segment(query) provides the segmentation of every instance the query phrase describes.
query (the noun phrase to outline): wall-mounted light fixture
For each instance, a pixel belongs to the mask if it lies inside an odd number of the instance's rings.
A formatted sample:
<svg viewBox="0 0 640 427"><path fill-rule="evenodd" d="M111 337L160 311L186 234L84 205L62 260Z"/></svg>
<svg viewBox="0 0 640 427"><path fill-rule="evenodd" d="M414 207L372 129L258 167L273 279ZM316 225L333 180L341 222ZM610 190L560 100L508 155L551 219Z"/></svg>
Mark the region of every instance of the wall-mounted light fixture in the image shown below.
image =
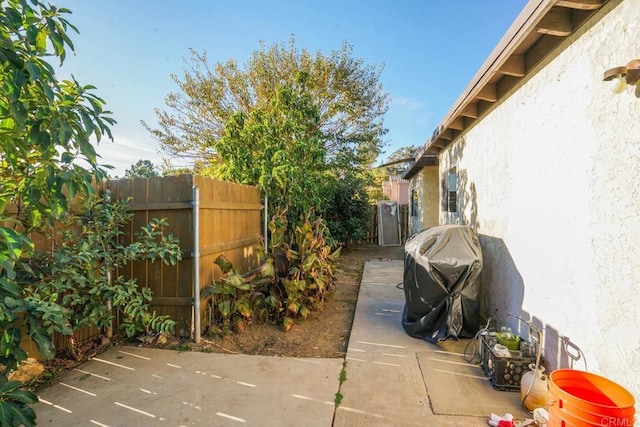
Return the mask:
<svg viewBox="0 0 640 427"><path fill-rule="evenodd" d="M603 81L609 82L610 88L614 93L619 94L623 92L627 88L634 93L636 97L640 98L640 59L634 59L624 66L615 67L604 72Z"/></svg>

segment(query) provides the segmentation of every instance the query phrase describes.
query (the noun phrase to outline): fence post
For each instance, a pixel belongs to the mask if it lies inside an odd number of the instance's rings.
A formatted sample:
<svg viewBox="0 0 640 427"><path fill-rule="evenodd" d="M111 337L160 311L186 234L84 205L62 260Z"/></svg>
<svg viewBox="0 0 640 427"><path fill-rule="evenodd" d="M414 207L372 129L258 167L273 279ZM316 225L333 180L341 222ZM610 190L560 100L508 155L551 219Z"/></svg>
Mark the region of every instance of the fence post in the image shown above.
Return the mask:
<svg viewBox="0 0 640 427"><path fill-rule="evenodd" d="M268 253L268 196L269 195L265 194L264 201L264 245L266 253Z"/></svg>
<svg viewBox="0 0 640 427"><path fill-rule="evenodd" d="M111 202L111 190L107 188L103 192L103 199L104 207L107 211ZM113 286L112 285L112 267L107 261L107 270L106 274L109 287ZM113 324L111 323L106 329L106 337L110 339L113 337ZM107 309L111 315L112 312L112 300L110 297L106 302ZM111 248L108 249L111 250Z"/></svg>
<svg viewBox="0 0 640 427"><path fill-rule="evenodd" d="M199 189L197 185L193 185L193 199L192 203L193 209L193 254L192 254L194 262L194 340L197 344L201 339L200 308L200 271L199 267L200 261L199 222Z"/></svg>

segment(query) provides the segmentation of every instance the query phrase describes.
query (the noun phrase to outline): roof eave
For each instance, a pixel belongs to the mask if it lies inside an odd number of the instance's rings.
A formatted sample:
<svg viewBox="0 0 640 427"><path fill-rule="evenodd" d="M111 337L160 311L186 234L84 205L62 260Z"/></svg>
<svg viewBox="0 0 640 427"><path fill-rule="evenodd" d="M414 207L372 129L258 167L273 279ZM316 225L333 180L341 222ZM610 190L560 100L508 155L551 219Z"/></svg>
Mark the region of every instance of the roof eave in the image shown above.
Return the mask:
<svg viewBox="0 0 640 427"><path fill-rule="evenodd" d="M531 70L566 38L574 32L599 9L610 0L530 0L456 101L445 117L426 142L423 149L416 155L416 160L407 170L404 176L414 176L420 168L420 156L436 154L445 148L476 121L480 119L493 104L508 95L510 91L521 79L530 74Z"/></svg>

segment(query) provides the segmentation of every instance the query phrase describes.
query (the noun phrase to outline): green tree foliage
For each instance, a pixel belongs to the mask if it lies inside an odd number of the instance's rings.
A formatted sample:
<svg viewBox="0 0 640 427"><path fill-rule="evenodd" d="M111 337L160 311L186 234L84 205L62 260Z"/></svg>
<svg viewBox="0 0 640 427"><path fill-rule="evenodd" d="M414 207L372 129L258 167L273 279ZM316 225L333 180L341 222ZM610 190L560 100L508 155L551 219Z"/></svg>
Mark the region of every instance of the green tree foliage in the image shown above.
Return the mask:
<svg viewBox="0 0 640 427"><path fill-rule="evenodd" d="M325 188L324 198L326 201L323 207L323 217L326 221L332 237L345 245L351 240L358 241L365 239L370 226L371 218L370 200L367 191L372 182L372 175L368 173L357 173L349 172L344 174Z"/></svg>
<svg viewBox="0 0 640 427"><path fill-rule="evenodd" d="M28 262L35 249L29 236L32 231L44 231L69 210L69 201L82 194L91 196L94 192L91 182L106 179L106 171L98 165L98 157L90 139L100 141L104 135L111 138L109 127L115 122L104 108L104 101L92 93L94 87L71 80L59 81L47 59L56 57L62 64L69 49L74 50L68 31L78 31L65 18L68 10L34 0L0 0L0 425L33 425L36 415L28 405L38 400L33 394L19 389L20 383L7 381L7 375L27 356L20 346L24 332L31 337L44 357L52 357L55 350L51 341L52 331L70 334L72 329L67 311L59 303L58 293L43 293L26 279L34 274Z"/></svg>
<svg viewBox="0 0 640 427"><path fill-rule="evenodd" d="M166 101L169 111L157 111L160 129L149 129L160 142L163 149L172 156L192 156L199 172L222 179L259 186L269 198L270 214L286 211L291 233L310 210L321 216L326 213L327 197L333 195L324 189L339 184L336 178L350 171L365 170L375 161L383 145L382 138L386 131L383 126L383 116L387 110L388 98L379 81L381 70L352 57L352 47L345 42L341 49L326 56L297 49L293 37L288 44L282 43L256 50L242 69L232 60L210 66L206 54L192 53L190 64L182 79L174 78L181 92L168 94Z"/></svg>
<svg viewBox="0 0 640 427"><path fill-rule="evenodd" d="M161 166L162 176L175 176L183 174L201 174L199 169L195 167L194 168L182 167L174 165L171 159L166 158L162 160Z"/></svg>
<svg viewBox="0 0 640 427"><path fill-rule="evenodd" d="M386 200L389 198L383 192L382 187L382 183L389 178L389 171L384 167L378 167L372 169L369 174L371 178L368 184L367 189L368 198L370 203L374 204L381 200Z"/></svg>
<svg viewBox="0 0 640 427"><path fill-rule="evenodd" d="M420 147L413 145L408 146L400 147L389 155L387 159L384 163L388 165L386 167L391 175L400 175L411 163L415 157L416 153Z"/></svg>
<svg viewBox="0 0 640 427"><path fill-rule="evenodd" d="M130 168L125 171L125 178L136 178L138 177L147 178L155 176L159 176L158 172L155 165L149 160L144 160L140 159L134 164L132 164Z"/></svg>
<svg viewBox="0 0 640 427"><path fill-rule="evenodd" d="M318 129L318 114L305 87L305 75L299 75L295 86L280 86L270 103L253 109L248 115L238 110L227 122L225 135L214 143L215 148L221 157L229 160L219 165L215 173L220 178L246 184L257 185L269 196L270 212L289 210L288 214L294 221L310 210L318 209L321 204L320 191L323 180L327 179L324 147L322 134Z"/></svg>
<svg viewBox="0 0 640 427"><path fill-rule="evenodd" d="M43 315L52 303L49 299L40 299L18 281L17 272L31 270L24 261L33 253L33 245L28 236L30 232L51 224L53 220L61 218L68 208L68 201L81 192L89 194L93 193L92 180L106 177L105 172L98 166L96 152L89 140L92 136L99 140L105 134L110 137L109 126L114 121L103 108L104 101L91 93L93 86L82 86L76 81L57 81L53 68L43 58L51 56L64 60L67 48L74 48L66 32L70 29L76 31L62 16L69 11L35 1L3 0L0 4L0 275L0 330L4 331L3 351L0 361L6 369L13 369L24 354L19 348L22 325L37 344L43 356L51 355L48 335L53 329L65 331L65 325L57 313L52 313L48 326L42 322Z"/></svg>
<svg viewBox="0 0 640 427"><path fill-rule="evenodd" d="M414 145L410 145L399 148L390 154L380 167L375 168L371 172L372 179L367 191L371 201L375 202L379 200L387 199L387 196L382 193L382 183L388 180L390 176L402 175L402 174L412 162L419 147Z"/></svg>
<svg viewBox="0 0 640 427"><path fill-rule="evenodd" d="M44 223L61 216L67 208L68 202L78 191L91 192L91 179L104 177L104 172L98 167L96 152L89 139L94 135L99 141L104 133L111 138L108 125L115 122L103 108L104 101L91 93L93 86L82 86L76 81L58 81L51 66L43 58L55 55L63 62L67 48L74 48L66 32L75 28L62 16L69 11L35 1L3 0L0 4L0 165L0 210L5 220L10 209L17 213L17 221L27 230L36 229ZM29 246L15 235L15 227L3 227L0 233L0 252L9 257L0 261L1 270L10 276L15 263ZM68 193L63 193L64 186Z"/></svg>
<svg viewBox="0 0 640 427"><path fill-rule="evenodd" d="M291 88L298 86L300 74L305 75L305 90L310 102L317 110L318 122L312 131L321 133L327 162L336 168L359 167L371 164L377 157L383 144L382 137L386 132L383 126L383 117L388 107L388 95L382 91L380 80L381 68L364 64L363 60L353 58L351 46L345 42L340 50L332 52L329 56L298 49L292 37L288 44L280 43L267 47L261 44L242 69L233 59L210 65L206 53L191 52L191 59L182 79L172 76L181 91L166 96L168 111L156 110L160 125L159 129L149 129L160 142L163 149L172 156L189 156L196 159L208 159L213 165L230 161L219 153L215 143L227 134L227 125L234 115L241 113L248 117L254 109L268 107L283 86Z"/></svg>

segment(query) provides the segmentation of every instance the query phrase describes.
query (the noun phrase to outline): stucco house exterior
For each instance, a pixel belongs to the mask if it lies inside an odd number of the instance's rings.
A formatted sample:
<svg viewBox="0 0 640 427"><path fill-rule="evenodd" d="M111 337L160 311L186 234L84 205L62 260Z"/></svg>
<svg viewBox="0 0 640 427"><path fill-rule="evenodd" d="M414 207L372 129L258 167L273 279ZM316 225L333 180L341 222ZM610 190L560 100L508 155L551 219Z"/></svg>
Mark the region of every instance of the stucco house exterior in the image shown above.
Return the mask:
<svg viewBox="0 0 640 427"><path fill-rule="evenodd" d="M382 182L382 191L385 196L390 200L396 201L400 205L407 205L409 201L409 197L408 188L409 181L404 179L397 175L391 175L388 179Z"/></svg>
<svg viewBox="0 0 640 427"><path fill-rule="evenodd" d="M620 384L640 399L640 99L631 91L615 94L603 79L605 71L640 58L640 0L530 0L524 9L402 176L410 181L410 194L416 194L412 231L447 222L471 225L480 238L484 257L481 304L484 316L494 315L499 323L520 331L526 338L527 326L506 314L510 313L531 321L545 330L544 353L547 369L571 366L575 356L582 356L572 366L600 374Z"/></svg>

